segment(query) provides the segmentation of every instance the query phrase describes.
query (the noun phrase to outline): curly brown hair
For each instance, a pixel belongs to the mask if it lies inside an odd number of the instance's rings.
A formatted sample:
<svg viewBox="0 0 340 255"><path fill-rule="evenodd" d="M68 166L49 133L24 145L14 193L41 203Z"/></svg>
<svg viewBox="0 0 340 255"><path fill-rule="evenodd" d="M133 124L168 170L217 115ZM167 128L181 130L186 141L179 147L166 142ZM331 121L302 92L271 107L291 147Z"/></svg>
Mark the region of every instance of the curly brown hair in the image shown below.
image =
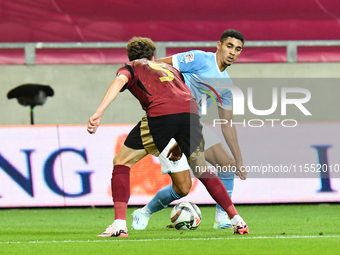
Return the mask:
<svg viewBox="0 0 340 255"><path fill-rule="evenodd" d="M126 49L129 60L130 61L136 60L137 59L146 58L150 61L154 55L156 48L155 44L153 42L150 38L138 37L133 37L128 43Z"/></svg>

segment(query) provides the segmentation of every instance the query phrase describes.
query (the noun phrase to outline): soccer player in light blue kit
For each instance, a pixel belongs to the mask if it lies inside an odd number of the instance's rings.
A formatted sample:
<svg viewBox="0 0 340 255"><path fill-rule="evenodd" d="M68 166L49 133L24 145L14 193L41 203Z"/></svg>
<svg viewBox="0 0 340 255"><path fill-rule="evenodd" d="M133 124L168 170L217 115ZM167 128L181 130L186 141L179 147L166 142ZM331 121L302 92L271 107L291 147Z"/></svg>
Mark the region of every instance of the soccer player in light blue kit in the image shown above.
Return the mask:
<svg viewBox="0 0 340 255"><path fill-rule="evenodd" d="M230 78L226 70L240 55L244 42L244 37L238 30L230 29L224 32L217 44L217 49L216 53L195 50L178 54L157 60L172 65L182 72L186 82L198 103L200 114L214 102L216 102L220 119L228 120L228 124L232 118L232 108L231 103L232 95L231 91L225 88L215 88L216 83L231 84ZM161 189L149 203L145 207L135 210L132 215L133 219L132 228L137 229L145 229L152 214L168 206L171 202L187 195L191 187L191 178L181 178L185 175L190 175L189 168L185 156L175 163L166 158L168 151L175 141L172 141L162 153L159 157L163 174L168 173L172 179L176 179L177 185L171 184ZM232 171L228 172L224 171L218 172L218 177L220 178L231 197L234 185L234 178L235 172L242 180L246 179L242 157L237 138L237 133L234 125L221 125L223 135L233 155L233 158L226 150L219 139L214 132L203 124L203 134L205 142L205 158L209 163L217 168L227 166L227 169L236 169L236 172ZM214 228L219 229L231 228L231 223L226 212L217 203ZM190 180L190 183L177 181L182 180ZM206 108L201 106L206 102ZM202 101L202 96L206 99Z"/></svg>

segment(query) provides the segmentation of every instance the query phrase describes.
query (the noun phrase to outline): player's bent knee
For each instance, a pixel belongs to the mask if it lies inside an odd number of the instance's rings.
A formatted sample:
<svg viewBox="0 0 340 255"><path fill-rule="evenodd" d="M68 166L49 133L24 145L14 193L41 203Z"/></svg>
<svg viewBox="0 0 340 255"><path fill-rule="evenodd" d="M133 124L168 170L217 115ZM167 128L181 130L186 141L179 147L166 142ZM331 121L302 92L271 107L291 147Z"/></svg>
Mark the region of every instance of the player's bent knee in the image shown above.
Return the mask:
<svg viewBox="0 0 340 255"><path fill-rule="evenodd" d="M190 183L185 183L182 185L174 185L173 187L175 191L180 197L184 197L188 195L191 188L191 180Z"/></svg>
<svg viewBox="0 0 340 255"><path fill-rule="evenodd" d="M202 175L203 172L199 171L195 171L197 170L193 171L192 171L195 177L198 178Z"/></svg>
<svg viewBox="0 0 340 255"><path fill-rule="evenodd" d="M139 159L134 158L122 157L116 156L118 157L115 157L113 161L113 165L125 165L129 167L131 167L139 161Z"/></svg>
<svg viewBox="0 0 340 255"><path fill-rule="evenodd" d="M126 165L127 162L119 159L120 158L115 159L117 158L114 158L113 163L113 165Z"/></svg>
<svg viewBox="0 0 340 255"><path fill-rule="evenodd" d="M204 154L203 150L204 142L203 139L201 143L197 148L194 152L193 151L189 158L190 162L193 161L195 161L202 158L204 159Z"/></svg>
<svg viewBox="0 0 340 255"><path fill-rule="evenodd" d="M175 192L181 197L184 197L188 195L189 193L190 188L174 188Z"/></svg>

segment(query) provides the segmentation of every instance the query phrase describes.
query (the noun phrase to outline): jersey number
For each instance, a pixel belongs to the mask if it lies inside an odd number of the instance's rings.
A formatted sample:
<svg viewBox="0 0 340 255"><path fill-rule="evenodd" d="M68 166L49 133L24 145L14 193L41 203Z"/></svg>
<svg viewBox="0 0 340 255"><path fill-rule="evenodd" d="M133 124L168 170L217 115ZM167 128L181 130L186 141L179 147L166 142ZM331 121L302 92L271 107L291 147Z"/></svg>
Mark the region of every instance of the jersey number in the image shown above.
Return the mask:
<svg viewBox="0 0 340 255"><path fill-rule="evenodd" d="M168 75L165 77L160 77L161 82L168 81L172 81L174 78L174 74L170 71L162 67L162 64L159 63L149 62L149 66L154 69L157 70L159 70L164 72Z"/></svg>

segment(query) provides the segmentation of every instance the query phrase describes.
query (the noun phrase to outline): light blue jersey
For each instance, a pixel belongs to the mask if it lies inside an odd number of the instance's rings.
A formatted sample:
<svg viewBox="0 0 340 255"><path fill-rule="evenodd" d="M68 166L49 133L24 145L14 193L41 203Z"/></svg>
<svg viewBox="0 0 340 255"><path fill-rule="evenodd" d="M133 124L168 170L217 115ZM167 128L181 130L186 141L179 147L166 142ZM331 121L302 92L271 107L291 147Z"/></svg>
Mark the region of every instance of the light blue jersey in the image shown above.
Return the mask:
<svg viewBox="0 0 340 255"><path fill-rule="evenodd" d="M216 84L227 84L231 86L232 82L226 70L221 73L216 61L216 54L214 53L197 50L191 51L173 55L172 60L173 66L183 74L186 83L189 87L193 95L196 99L198 103L200 113L202 113L202 95L206 93L206 105L207 109L214 101L217 106L230 111L232 108L231 104L232 94L230 90L226 88L216 88ZM216 95L215 91L217 92L218 96Z"/></svg>
<svg viewBox="0 0 340 255"><path fill-rule="evenodd" d="M219 84L233 85L231 79L226 71L221 72L216 61L216 54L197 50L187 52L173 55L172 60L172 65L183 74L185 81L198 103L200 113L202 113L202 95L206 95L206 109L215 101L217 106L227 110L232 110L231 104L232 94L230 90L226 88L215 88ZM168 204L176 199L175 195L179 196L174 190L172 184L165 187L157 193L153 199L142 210L151 214L165 208ZM184 171L190 168L185 157L181 158L177 167L171 167L170 161L166 156L171 146L170 142L164 151L160 155L160 162L163 173L171 171L171 173ZM213 228L229 228L231 224L227 214L219 204L217 205L215 220L218 224ZM231 198L234 186L234 172L218 172L218 175ZM205 148L207 149L220 142L215 133L204 125L203 128L203 135L205 139ZM139 221L134 219L134 223Z"/></svg>

